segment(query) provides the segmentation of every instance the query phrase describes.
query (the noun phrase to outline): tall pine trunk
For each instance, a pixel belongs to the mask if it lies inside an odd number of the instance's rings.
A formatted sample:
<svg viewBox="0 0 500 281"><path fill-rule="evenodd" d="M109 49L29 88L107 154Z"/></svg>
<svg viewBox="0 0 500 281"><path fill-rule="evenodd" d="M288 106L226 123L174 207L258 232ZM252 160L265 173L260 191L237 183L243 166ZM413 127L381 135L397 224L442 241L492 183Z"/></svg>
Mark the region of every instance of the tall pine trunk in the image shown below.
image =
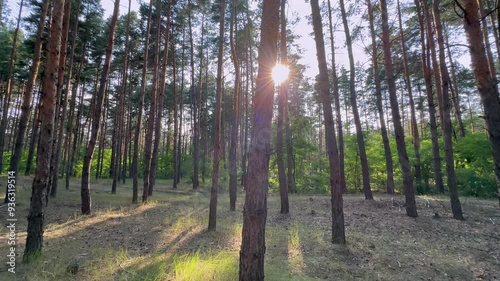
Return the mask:
<svg viewBox="0 0 500 281"><path fill-rule="evenodd" d="M436 112L432 87L432 77L430 57L430 52L428 47L429 41L427 39L427 45L425 39L427 38L424 20L421 11L420 0L415 0L420 32L421 48L421 56L423 73L425 84L429 115L429 125L430 129L432 146L433 164L434 175L436 188L440 193L444 193L444 189L443 178L441 170L441 159L439 149L438 132L437 127Z"/></svg>
<svg viewBox="0 0 500 281"><path fill-rule="evenodd" d="M271 126L273 110L274 89L271 74L277 58L277 48L279 24L279 18L280 0L264 0L263 5L261 27L261 38L258 57L259 67L256 83L256 92L253 101L253 129L249 153L248 172L246 184L246 192L243 219L242 244L240 254L239 281L264 281L265 234L267 211L267 192L269 181L268 174L271 149Z"/></svg>
<svg viewBox="0 0 500 281"><path fill-rule="evenodd" d="M56 95L58 79L59 58L61 45L63 12L64 0L54 0L54 2L51 19L51 25L47 47L47 61L44 73L44 80L40 102L42 105L40 108L41 134L37 152L37 163L35 176L33 182L28 221L26 244L23 257L23 262L29 262L41 255L41 251L43 244L44 220L47 196L47 190L50 173L50 164L55 111Z"/></svg>
<svg viewBox="0 0 500 281"><path fill-rule="evenodd" d="M333 119L333 115L331 105L331 100L329 92L329 83L327 66L324 46L323 31L318 0L311 0L312 19L315 38L319 71L319 84L320 96L323 107L327 151L329 162L329 182L331 193L332 227L332 242L336 244L346 244L342 193L342 187L340 181L340 171L339 158L335 133L335 127Z"/></svg>
<svg viewBox="0 0 500 281"><path fill-rule="evenodd" d="M111 193L114 194L116 193L117 184L119 180L120 169L122 150L122 142L124 128L125 108L125 94L127 86L128 74L128 58L130 26L130 18L131 0L129 0L128 8L127 21L125 35L125 41L123 62L122 71L122 83L120 89L118 102L117 109L116 120L116 124L115 147L113 148L116 152L116 161L113 162L113 166L111 167L113 170L113 177Z"/></svg>
<svg viewBox="0 0 500 281"><path fill-rule="evenodd" d="M339 164L340 166L340 184L344 193L347 191L345 175L345 168L344 135L343 130L341 109L340 100L339 85L338 76L336 66L336 62L334 30L332 19L332 11L331 2L332 1L328 0L328 11L329 25L331 49L332 63L332 69L333 77L331 84L332 84L334 101L336 114L337 131L338 139Z"/></svg>
<svg viewBox="0 0 500 281"><path fill-rule="evenodd" d="M154 139L155 123L157 107L157 101L159 82L159 55L160 47L161 29L158 24L156 35L155 50L154 54L153 71L153 82L151 94L150 99L150 108L148 121L146 131L145 141L144 158L143 186L143 191L142 202L144 203L148 201L149 192L150 184L150 178L151 164L153 143L150 141ZM158 1L157 14L158 14L157 21L159 24L161 21L161 1Z"/></svg>
<svg viewBox="0 0 500 281"><path fill-rule="evenodd" d="M386 190L388 194L394 194L395 189L394 178L394 171L392 155L383 109L382 91L381 84L379 68L378 48L377 47L376 37L374 25L373 7L371 4L371 0L367 0L368 9L368 13L370 25L370 29L372 46L372 66L374 75L376 104L377 110L379 116L381 131L382 139L384 147L384 152L386 163L386 173L387 175Z"/></svg>
<svg viewBox="0 0 500 281"><path fill-rule="evenodd" d="M167 63L168 61L170 38L170 27L171 1L169 1L167 5L167 13L165 33L165 39L163 55L162 62L162 71L160 77L160 88L158 94L156 123L155 126L153 150L151 162L151 166L148 195L151 196L153 192L154 186L156 181L158 154L160 143L161 130L164 101L164 96L166 84Z"/></svg>
<svg viewBox="0 0 500 281"><path fill-rule="evenodd" d="M9 108L12 91L13 77L14 71L17 54L17 45L18 35L20 27L21 18L24 5L24 0L21 0L17 20L16 27L14 31L12 44L9 58L7 80L5 92L5 96L3 98L3 102L2 117L0 123L0 175L3 171L3 160L5 145L7 125Z"/></svg>
<svg viewBox="0 0 500 281"><path fill-rule="evenodd" d="M483 36L481 30L480 21L480 17L478 13L478 3L474 0L465 1L464 6L459 6L463 9L464 15L464 27L467 37L474 75L483 106L486 119L486 124L489 137L491 144L497 182L499 202L500 204L500 114L500 100L498 92L498 87L497 80L488 66L488 60Z"/></svg>
<svg viewBox="0 0 500 281"><path fill-rule="evenodd" d="M276 150L279 184L281 207L280 212L284 215L289 213L288 191L287 180L284 161L283 138L283 132L285 113L288 91L288 78L278 86L278 110L277 127ZM286 0L281 0L281 7L280 24L281 28L280 33L280 54L281 64L286 66L288 62L287 59L286 25L286 15L285 17Z"/></svg>
<svg viewBox="0 0 500 281"><path fill-rule="evenodd" d="M396 88L393 65L391 51L390 31L389 29L387 9L387 0L381 0L380 4L382 20L382 30L383 32L382 37L386 72L389 89L389 100L391 105L394 128L394 133L396 138L396 142L400 164L403 176L403 181L406 204L406 212L409 217L418 217L417 213L412 175L409 161L407 151L406 151L404 131L401 122L397 97L396 92Z"/></svg>
<svg viewBox="0 0 500 281"><path fill-rule="evenodd" d="M355 65L353 52L352 45L352 41L348 23L347 18L347 14L345 9L344 0L339 1L341 11L343 24L346 38L346 43L348 51L349 64L350 70L349 85L350 101L353 113L354 122L355 122L357 142L359 151L359 156L361 164L362 172L363 184L363 188L365 199L369 200L373 199L373 197L370 185L370 180L369 169L364 138L358 109L355 85Z"/></svg>
<svg viewBox="0 0 500 281"><path fill-rule="evenodd" d="M106 83L110 69L111 59L114 42L114 35L119 9L120 0L115 0L113 14L107 40L106 55L101 75L99 89L95 101L92 122L91 134L88 143L86 147L82 170L81 193L81 208L82 214L87 215L91 213L90 179L91 167L91 163L93 156L100 127L101 118L106 87Z"/></svg>
<svg viewBox="0 0 500 281"><path fill-rule="evenodd" d="M414 98L413 97L412 84L411 82L407 56L407 50L403 27L402 23L400 3L399 0L397 2L398 15L398 19L400 32L400 36L402 47L402 55L403 61L405 82L408 94L410 106L410 126L413 138L413 145L415 160L414 166L415 172L415 177L417 186L417 190L422 188L421 160L420 155L420 140L417 122L416 115Z"/></svg>
<svg viewBox="0 0 500 281"><path fill-rule="evenodd" d="M60 63L58 77L60 77L57 87L58 97L60 105L60 109L56 113L56 119L55 126L59 127L55 131L58 136L54 135L54 153L52 156L51 178L50 195L52 197L56 197L58 188L59 170L59 166L63 140L64 136L64 131L67 109L67 105L69 92L67 87L64 94L64 99L62 99L64 82L64 76L66 65L67 49L71 9L71 1L65 1L63 24L61 46ZM73 40L72 51L70 54L70 61L68 73L66 78L69 82L71 78L70 75L71 70L74 59L74 44L76 40ZM62 112L58 112L62 109Z"/></svg>
<svg viewBox="0 0 500 281"><path fill-rule="evenodd" d="M214 127L213 148L212 183L210 201L208 231L216 231L217 205L218 188L219 180L219 168L221 145L221 112L223 89L223 76L224 34L225 14L226 4L225 0L219 0L220 19L219 26L218 50L216 95L215 108Z"/></svg>
<svg viewBox="0 0 500 281"><path fill-rule="evenodd" d="M235 72L235 76L233 100L233 120L231 130L230 142L229 163L230 168L229 171L229 176L230 210L235 212L235 208L237 196L237 154L238 132L240 120L240 105L239 107L240 99L240 86L241 82L240 65L236 47L236 34L238 33L237 26L237 1L233 0L231 6L230 35L230 39L231 57Z"/></svg>
<svg viewBox="0 0 500 281"><path fill-rule="evenodd" d="M450 79L448 70L446 65L445 54L445 48L444 39L439 8L439 1L433 0L432 3L432 12L434 19L434 23L439 49L439 58L440 66L442 91L443 121L443 131L444 147L447 176L447 181L453 215L454 218L460 220L464 220L458 193L458 187L455 173L452 135L451 112L451 105L449 93Z"/></svg>
<svg viewBox="0 0 500 281"><path fill-rule="evenodd" d="M23 150L25 136L30 116L34 89L38 74L38 72L41 62L42 40L46 19L46 17L49 5L49 0L44 0L41 7L39 23L38 24L35 42L33 60L33 66L32 64L30 75L27 82L23 99L23 103L21 109L21 114L19 119L18 128L14 149L14 152L10 160L10 164L9 171L14 171L17 177L19 170L19 165ZM5 203L9 202L7 195L5 198Z"/></svg>
<svg viewBox="0 0 500 281"><path fill-rule="evenodd" d="M141 85L139 105L138 112L137 120L134 137L134 147L131 170L133 182L133 186L132 203L138 203L138 177L139 155L139 144L142 122L144 106L144 102L147 82L146 77L148 65L148 58L149 42L151 26L152 9L153 1L155 0L150 0L149 6L147 23L146 36L144 46L144 53L143 66L141 80Z"/></svg>

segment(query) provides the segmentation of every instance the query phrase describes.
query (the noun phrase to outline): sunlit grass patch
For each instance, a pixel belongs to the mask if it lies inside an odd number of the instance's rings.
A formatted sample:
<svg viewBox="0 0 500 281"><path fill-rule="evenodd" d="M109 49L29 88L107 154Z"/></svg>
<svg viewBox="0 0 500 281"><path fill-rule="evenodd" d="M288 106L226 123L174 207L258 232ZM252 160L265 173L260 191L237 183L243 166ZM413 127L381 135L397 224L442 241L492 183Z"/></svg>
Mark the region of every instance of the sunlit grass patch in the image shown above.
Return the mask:
<svg viewBox="0 0 500 281"><path fill-rule="evenodd" d="M89 260L85 264L83 270L84 279L87 280L97 281L100 280L113 280L113 276L119 273L123 270L121 264L129 259L128 253L126 249L122 248L117 251L110 249L106 249L102 252L95 257L97 258Z"/></svg>
<svg viewBox="0 0 500 281"><path fill-rule="evenodd" d="M185 281L183 280L196 281L198 280L203 281L207 280L228 281L236 280L238 276L238 258L235 252L222 251L216 254L201 254L198 250L196 253L179 256L173 258L174 268L172 277L177 281Z"/></svg>
<svg viewBox="0 0 500 281"><path fill-rule="evenodd" d="M292 273L299 275L303 275L305 267L304 258L301 247L301 243L298 224L294 224L289 230L288 239L288 257L289 267Z"/></svg>

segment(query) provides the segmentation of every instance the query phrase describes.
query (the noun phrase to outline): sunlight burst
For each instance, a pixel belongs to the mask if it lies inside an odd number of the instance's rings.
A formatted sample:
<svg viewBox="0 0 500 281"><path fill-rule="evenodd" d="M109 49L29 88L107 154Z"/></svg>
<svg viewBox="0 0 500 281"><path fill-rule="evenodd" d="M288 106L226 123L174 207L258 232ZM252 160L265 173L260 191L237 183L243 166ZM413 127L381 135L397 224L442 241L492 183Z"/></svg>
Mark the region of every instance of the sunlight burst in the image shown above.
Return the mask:
<svg viewBox="0 0 500 281"><path fill-rule="evenodd" d="M277 83L278 85L282 83L289 78L288 77L290 71L287 66L280 64L278 64L273 68L272 73L272 77L276 85Z"/></svg>

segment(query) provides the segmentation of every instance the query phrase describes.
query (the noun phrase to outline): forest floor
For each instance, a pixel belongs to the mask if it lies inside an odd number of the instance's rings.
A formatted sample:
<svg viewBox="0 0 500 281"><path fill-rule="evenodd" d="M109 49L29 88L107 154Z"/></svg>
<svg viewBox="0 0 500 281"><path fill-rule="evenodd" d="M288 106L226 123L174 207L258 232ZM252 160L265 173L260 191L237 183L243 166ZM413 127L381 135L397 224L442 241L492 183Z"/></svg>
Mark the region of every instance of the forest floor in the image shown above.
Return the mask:
<svg viewBox="0 0 500 281"><path fill-rule="evenodd" d="M50 198L45 218L43 257L29 266L20 263L25 241L31 184L31 178L24 177L19 180L17 187L17 262L15 275L7 271L6 260L8 252L6 206L0 207L0 280L184 280L237 280L239 251L241 241L243 192L239 192L237 212L230 212L227 190L220 192L218 214L217 231L207 233L209 196L208 186L194 192L188 183L183 183L178 190L172 190L170 181L159 181L149 204L131 204L131 182L119 187L116 195L110 194L111 180L92 180L93 214L88 216L80 215L79 181L73 181L69 190L61 189L56 198ZM497 201L461 198L466 221L453 220L447 197L421 197L417 198L419 218L407 218L403 205L405 197L375 194L375 200L366 202L361 195L344 195L347 246L332 245L331 240L330 198L326 195L290 195L291 214L285 215L279 214L280 197L276 194L270 194L268 202L268 216L266 232L266 280L500 280L500 209ZM76 274L68 272L68 268L74 268L77 263L80 268ZM0 180L2 193L6 180L3 176Z"/></svg>

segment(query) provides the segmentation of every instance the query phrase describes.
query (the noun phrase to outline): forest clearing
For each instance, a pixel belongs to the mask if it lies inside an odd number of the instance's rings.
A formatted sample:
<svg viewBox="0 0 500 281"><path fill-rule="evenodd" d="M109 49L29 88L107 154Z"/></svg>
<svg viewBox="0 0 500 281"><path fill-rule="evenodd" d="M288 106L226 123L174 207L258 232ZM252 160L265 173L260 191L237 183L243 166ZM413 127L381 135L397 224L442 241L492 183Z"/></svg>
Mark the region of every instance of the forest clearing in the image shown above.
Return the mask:
<svg viewBox="0 0 500 281"><path fill-rule="evenodd" d="M290 215L279 214L279 196L270 194L266 233L266 280L496 280L500 280L500 238L498 234L500 219L495 201L464 198L462 203L466 221L453 220L445 197L422 196L416 199L420 214L419 218L410 218L405 215L402 195L375 194L373 202L365 200L359 195L344 195L347 244L343 246L331 244L329 197L324 195L290 195ZM56 280L206 280L229 281L238 279L238 255L241 239L242 204L238 203L236 212L229 211L228 191L220 192L218 227L216 232L207 232L209 193L206 187L194 192L187 183L182 183L177 191L171 189L171 181L159 181L155 195L147 205L130 204L131 184L125 185L114 195L110 194L110 180L100 180L93 184L95 211L90 217L79 214L78 182L72 182L70 190L61 190L61 196L50 201L51 207L47 209L43 259L28 265L19 264L15 278L2 267L0 273L0 280L31 280L35 281ZM23 177L20 186L19 218L26 217L31 178ZM22 252L26 232L26 221L20 219L18 236ZM1 228L0 252L5 252L6 227ZM80 266L77 273L68 272L75 262ZM2 209L0 219L4 220L5 213ZM4 265L5 256L1 260Z"/></svg>

